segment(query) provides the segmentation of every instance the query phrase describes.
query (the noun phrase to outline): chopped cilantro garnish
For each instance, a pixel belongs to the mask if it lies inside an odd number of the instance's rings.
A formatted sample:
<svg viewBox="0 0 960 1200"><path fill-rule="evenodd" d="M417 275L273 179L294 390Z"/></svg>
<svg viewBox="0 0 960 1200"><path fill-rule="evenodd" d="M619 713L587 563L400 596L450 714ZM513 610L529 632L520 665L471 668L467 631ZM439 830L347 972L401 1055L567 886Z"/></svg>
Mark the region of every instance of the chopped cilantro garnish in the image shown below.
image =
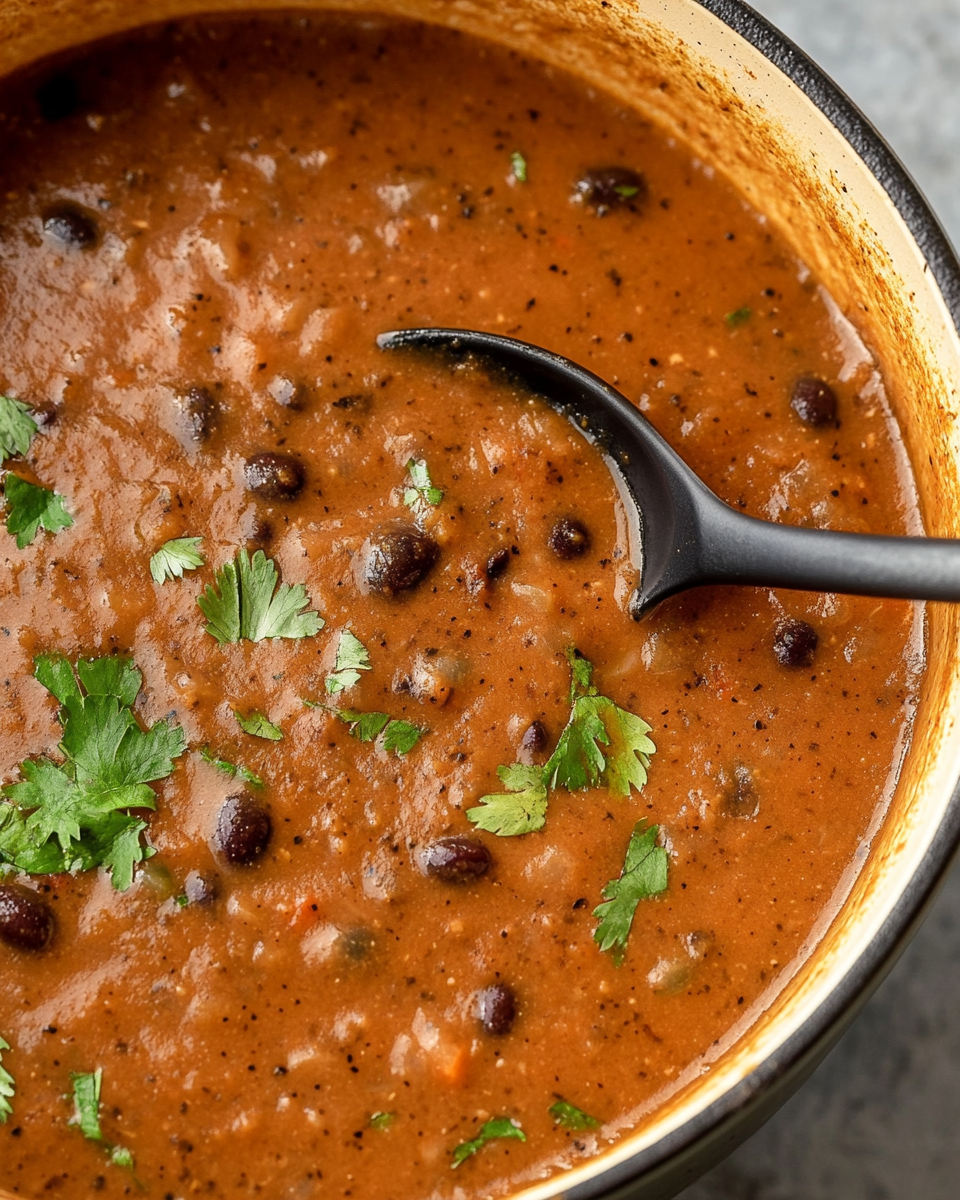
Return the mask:
<svg viewBox="0 0 960 1200"><path fill-rule="evenodd" d="M444 494L443 490L433 484L426 462L422 459L415 459L411 458L406 466L412 485L404 489L403 500L405 505L421 512L429 506L435 507L441 503Z"/></svg>
<svg viewBox="0 0 960 1200"><path fill-rule="evenodd" d="M94 1073L71 1073L75 1114L73 1121L88 1140L102 1141L103 1137L99 1122L99 1109L102 1079L102 1069L98 1068Z"/></svg>
<svg viewBox="0 0 960 1200"><path fill-rule="evenodd" d="M13 1110L10 1102L15 1093L15 1081L2 1064L2 1051L12 1048L0 1035L0 1125L5 1123Z"/></svg>
<svg viewBox="0 0 960 1200"><path fill-rule="evenodd" d="M283 739L284 735L280 727L273 723L262 713L255 711L246 717L234 709L234 715L242 730L246 733L269 741L278 741Z"/></svg>
<svg viewBox="0 0 960 1200"><path fill-rule="evenodd" d="M208 746L203 746L199 752L201 758L222 773L239 779L255 787L260 788L264 787L264 781L250 769L241 764L237 764L215 756L210 750Z"/></svg>
<svg viewBox="0 0 960 1200"><path fill-rule="evenodd" d="M368 1122L369 1127L376 1130L384 1131L390 1127L396 1117L396 1113L385 1111L378 1111L371 1115Z"/></svg>
<svg viewBox="0 0 960 1200"><path fill-rule="evenodd" d="M28 406L14 398L0 395L0 460L11 457L15 454L26 455L33 439L39 428L31 415Z"/></svg>
<svg viewBox="0 0 960 1200"><path fill-rule="evenodd" d="M116 1165L133 1169L134 1163L133 1155L129 1149L109 1142L104 1138L99 1121L99 1114L102 1079L102 1069L98 1068L94 1073L71 1073L75 1109L75 1115L70 1123L77 1125L86 1139L103 1143L111 1162Z"/></svg>
<svg viewBox="0 0 960 1200"><path fill-rule="evenodd" d="M657 895L666 890L668 881L668 855L664 848L656 844L659 831L658 825L649 825L644 818L636 824L630 838L621 875L607 884L602 893L605 901L594 910L594 915L600 920L593 937L603 951L612 950L614 961L618 966L622 963L635 911L640 901Z"/></svg>
<svg viewBox="0 0 960 1200"><path fill-rule="evenodd" d="M479 802L481 806L466 811L467 818L486 831L502 836L513 836L536 831L544 826L547 806L547 783L543 767L514 764L498 767L498 775L509 791L482 796Z"/></svg>
<svg viewBox="0 0 960 1200"><path fill-rule="evenodd" d="M748 306L744 306L726 314L725 321L731 329L737 328L747 322L752 314L752 309Z"/></svg>
<svg viewBox="0 0 960 1200"><path fill-rule="evenodd" d="M32 543L40 527L52 533L73 525L73 519L66 508L64 498L50 489L29 482L12 473L7 473L4 482L4 493L8 509L6 527L9 533L16 536L18 550Z"/></svg>
<svg viewBox="0 0 960 1200"><path fill-rule="evenodd" d="M569 791L602 786L619 795L628 797L632 786L639 790L646 784L649 756L655 752L654 743L646 736L652 729L641 719L600 694L592 682L593 665L572 648L566 652L571 667L570 716L551 757L543 768L518 764L498 767L498 775L509 790L480 797L480 806L467 810L467 818L485 830L506 837L537 831L544 826L549 789L562 787Z"/></svg>
<svg viewBox="0 0 960 1200"><path fill-rule="evenodd" d="M554 752L544 768L550 787L561 786L571 791L603 785L616 794L629 796L631 785L640 791L646 782L650 755L655 752L655 745L647 736L652 727L635 715L618 707L612 700L599 694L591 682L593 666L573 648L566 652L572 669L571 696L572 711ZM611 747L606 752L600 747Z"/></svg>
<svg viewBox="0 0 960 1200"><path fill-rule="evenodd" d="M192 570L204 565L205 559L199 552L199 547L202 541L202 537L187 537L168 541L150 557L150 571L155 582L162 585L166 580L182 577L185 570Z"/></svg>
<svg viewBox="0 0 960 1200"><path fill-rule="evenodd" d="M360 678L360 672L370 670L371 666L370 656L363 644L350 630L343 630L339 638L334 671L326 677L325 684L328 693L336 694L354 685Z"/></svg>
<svg viewBox="0 0 960 1200"><path fill-rule="evenodd" d="M63 730L60 748L66 760L60 764L44 756L21 763L22 781L4 786L0 803L0 859L31 873L51 873L104 866L111 870L114 887L123 892L132 884L134 865L155 852L140 839L147 823L123 810L156 808L156 794L149 784L167 777L174 770L174 760L187 749L183 731L160 720L144 731L131 710L143 678L130 659L111 657L78 661L75 671L64 657L41 655L35 661L35 678L61 702L58 718Z"/></svg>
<svg viewBox="0 0 960 1200"><path fill-rule="evenodd" d="M631 199L637 196L640 190L639 186L626 184L615 186L614 191L617 195L624 199Z"/></svg>
<svg viewBox="0 0 960 1200"><path fill-rule="evenodd" d="M207 621L206 630L222 644L247 639L255 642L267 638L302 638L316 634L325 625L323 620L315 610L302 611L309 603L304 584L278 584L277 566L258 549L251 559L245 550L239 549L234 561L225 564L216 572L215 582L207 587L197 602Z"/></svg>
<svg viewBox="0 0 960 1200"><path fill-rule="evenodd" d="M497 1139L514 1139L526 1142L526 1136L518 1123L508 1118L497 1118L486 1121L474 1139L459 1144L454 1150L451 1166L456 1169L468 1158L479 1151L482 1147L492 1140Z"/></svg>
<svg viewBox="0 0 960 1200"><path fill-rule="evenodd" d="M514 151L511 155L511 168L516 181L522 183L526 183L528 179L527 168L527 162L524 156L518 151Z"/></svg>
<svg viewBox="0 0 960 1200"><path fill-rule="evenodd" d="M547 1110L557 1123L573 1131L583 1131L598 1128L602 1122L561 1098Z"/></svg>
<svg viewBox="0 0 960 1200"><path fill-rule="evenodd" d="M338 717L350 725L350 735L362 742L372 742L383 733L383 746L386 751L403 755L409 752L427 731L420 727L404 720L390 718L388 714L380 712L365 713L354 710L335 710Z"/></svg>

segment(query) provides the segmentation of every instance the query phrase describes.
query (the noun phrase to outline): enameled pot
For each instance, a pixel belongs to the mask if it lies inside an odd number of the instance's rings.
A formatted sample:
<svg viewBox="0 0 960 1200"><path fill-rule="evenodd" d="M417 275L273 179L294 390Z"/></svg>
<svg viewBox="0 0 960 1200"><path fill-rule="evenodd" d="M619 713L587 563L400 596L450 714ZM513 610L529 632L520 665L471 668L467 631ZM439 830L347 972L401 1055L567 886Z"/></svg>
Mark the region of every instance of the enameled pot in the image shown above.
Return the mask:
<svg viewBox="0 0 960 1200"><path fill-rule="evenodd" d="M960 266L934 216L883 141L838 89L791 43L739 0L441 0L280 0L0 0L0 73L144 23L202 12L254 9L347 9L419 18L501 42L576 74L640 111L691 146L697 157L731 179L750 203L776 225L830 292L884 366L902 435L916 475L925 530L929 535L960 537ZM809 955L780 976L762 1011L753 1011L660 1109L601 1156L553 1180L530 1187L514 1200L660 1199L673 1196L742 1141L788 1097L838 1039L913 932L952 859L960 834L960 608L929 604L926 616L928 666L913 737L892 803L834 916L823 921Z"/></svg>

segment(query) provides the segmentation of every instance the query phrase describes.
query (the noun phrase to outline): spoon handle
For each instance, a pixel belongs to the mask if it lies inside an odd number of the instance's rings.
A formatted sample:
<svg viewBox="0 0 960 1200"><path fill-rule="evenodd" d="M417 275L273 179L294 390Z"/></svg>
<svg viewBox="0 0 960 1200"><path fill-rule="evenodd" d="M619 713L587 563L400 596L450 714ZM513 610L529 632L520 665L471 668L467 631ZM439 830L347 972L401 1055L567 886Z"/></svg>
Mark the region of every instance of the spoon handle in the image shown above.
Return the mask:
<svg viewBox="0 0 960 1200"><path fill-rule="evenodd" d="M829 531L770 523L735 512L720 502L705 519L701 531L703 582L726 582L894 598L960 601L960 540L885 536Z"/></svg>

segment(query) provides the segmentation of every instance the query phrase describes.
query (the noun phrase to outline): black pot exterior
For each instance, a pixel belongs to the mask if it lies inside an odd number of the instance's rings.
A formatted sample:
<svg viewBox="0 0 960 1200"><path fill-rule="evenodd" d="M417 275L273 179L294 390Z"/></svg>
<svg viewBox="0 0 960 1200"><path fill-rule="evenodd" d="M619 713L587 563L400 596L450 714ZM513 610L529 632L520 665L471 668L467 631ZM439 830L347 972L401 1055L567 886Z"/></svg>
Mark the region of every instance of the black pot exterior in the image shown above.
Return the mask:
<svg viewBox="0 0 960 1200"><path fill-rule="evenodd" d="M754 1133L803 1083L838 1041L891 968L921 923L960 847L960 784L958 780L937 833L926 854L884 925L832 994L790 1039L723 1097L659 1142L564 1193L564 1200L670 1200ZM909 174L882 137L846 95L795 44L741 0L695 0L758 50L776 67L790 78L843 136L883 188L911 232L939 288L955 325L960 332L960 262L942 227Z"/></svg>

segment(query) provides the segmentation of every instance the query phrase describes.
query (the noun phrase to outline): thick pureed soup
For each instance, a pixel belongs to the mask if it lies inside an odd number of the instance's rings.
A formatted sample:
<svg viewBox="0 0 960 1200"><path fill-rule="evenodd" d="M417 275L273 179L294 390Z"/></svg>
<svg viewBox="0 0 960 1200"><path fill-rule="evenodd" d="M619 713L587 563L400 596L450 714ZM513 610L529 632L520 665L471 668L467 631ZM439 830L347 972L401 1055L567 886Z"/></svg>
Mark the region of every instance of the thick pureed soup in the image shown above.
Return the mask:
<svg viewBox="0 0 960 1200"><path fill-rule="evenodd" d="M549 346L619 385L721 497L756 516L835 529L918 532L913 489L876 361L815 279L735 192L639 117L541 65L443 31L377 20L295 18L166 26L7 84L0 101L4 172L0 216L0 436L6 457L0 583L0 870L0 1186L26 1197L350 1196L373 1200L502 1195L598 1154L717 1061L783 985L841 903L898 779L922 663L921 610L906 603L742 589L704 589L668 602L639 625L626 612L639 561L629 512L599 451L559 413L477 366L376 350L380 330L430 324L485 328Z"/></svg>

